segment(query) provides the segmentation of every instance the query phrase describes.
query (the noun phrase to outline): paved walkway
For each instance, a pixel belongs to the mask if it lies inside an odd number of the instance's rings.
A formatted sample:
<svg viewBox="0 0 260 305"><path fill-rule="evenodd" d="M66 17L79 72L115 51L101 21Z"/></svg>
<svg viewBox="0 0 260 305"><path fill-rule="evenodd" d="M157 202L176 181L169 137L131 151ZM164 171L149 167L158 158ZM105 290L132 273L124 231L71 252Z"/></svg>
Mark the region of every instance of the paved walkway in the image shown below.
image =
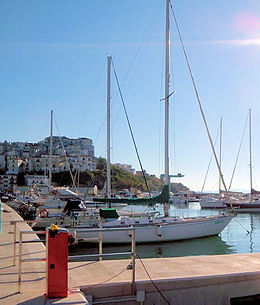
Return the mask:
<svg viewBox="0 0 260 305"><path fill-rule="evenodd" d="M145 271L144 266L153 280L157 283L172 282L171 289L185 288L190 289L197 286L214 285L236 282L243 282L257 280L260 278L260 254L235 254L231 255L203 256L167 258L154 258L142 260L144 267L138 258L136 261L136 288L148 290L151 283L150 279ZM131 278L131 271L126 268L130 262L130 260L106 260L102 262L75 262L69 264L69 273L71 277L71 286L79 287L87 294L93 295L97 297L114 296L119 295L121 289L126 294L131 294L131 288L130 284Z"/></svg>

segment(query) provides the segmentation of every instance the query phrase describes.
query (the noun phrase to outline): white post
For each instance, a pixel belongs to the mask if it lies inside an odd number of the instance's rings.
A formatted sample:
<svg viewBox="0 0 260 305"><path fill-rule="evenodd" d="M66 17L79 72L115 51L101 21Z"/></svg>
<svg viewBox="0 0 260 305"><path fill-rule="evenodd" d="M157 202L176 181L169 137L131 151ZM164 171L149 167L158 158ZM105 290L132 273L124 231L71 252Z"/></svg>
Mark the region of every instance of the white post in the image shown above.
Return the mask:
<svg viewBox="0 0 260 305"><path fill-rule="evenodd" d="M103 234L102 229L103 227L102 222L102 218L100 218L99 225L100 225L99 228L100 228L99 235L99 253L100 255L103 254ZM103 259L103 258L101 255L99 258L99 261L102 261Z"/></svg>
<svg viewBox="0 0 260 305"><path fill-rule="evenodd" d="M169 20L169 0L166 0L166 30L165 51L165 184L169 186L169 190L170 189L169 168L169 86L170 82L169 67L169 60L170 44L169 25L170 27Z"/></svg>
<svg viewBox="0 0 260 305"><path fill-rule="evenodd" d="M13 243L13 264L15 267L16 259L16 237L17 233L16 235L17 229L17 224L15 220L13 224L14 226L14 234L13 239L14 237L13 241L14 245Z"/></svg>
<svg viewBox="0 0 260 305"><path fill-rule="evenodd" d="M220 141L219 146L220 144L219 149L219 163L220 169L221 171L222 155L222 125L223 119L221 116L220 125ZM221 181L222 183L220 172L219 174L219 199L221 199Z"/></svg>
<svg viewBox="0 0 260 305"><path fill-rule="evenodd" d="M78 168L78 180L77 185L79 191L79 187L80 175L80 170Z"/></svg>
<svg viewBox="0 0 260 305"><path fill-rule="evenodd" d="M250 201L252 201L252 141L251 139L252 135L251 118L251 109L249 109L249 160L250 176Z"/></svg>
<svg viewBox="0 0 260 305"><path fill-rule="evenodd" d="M51 110L51 115L50 132L50 141L49 158L49 187L51 186L52 182L52 161L53 145L53 110Z"/></svg>
<svg viewBox="0 0 260 305"><path fill-rule="evenodd" d="M132 267L132 278L131 282L132 288L132 293L134 296L135 290L135 266L136 268L135 263L135 237L136 233L134 228L132 231L132 236L131 247L132 251L131 249L132 255L131 253Z"/></svg>
<svg viewBox="0 0 260 305"><path fill-rule="evenodd" d="M110 158L110 84L111 64L111 56L108 56L107 59L107 197L110 198L111 198L111 177Z"/></svg>
<svg viewBox="0 0 260 305"><path fill-rule="evenodd" d="M22 265L22 238L23 234L20 230L19 239L19 253L18 270L18 293L21 293L21 280L22 268L21 263Z"/></svg>

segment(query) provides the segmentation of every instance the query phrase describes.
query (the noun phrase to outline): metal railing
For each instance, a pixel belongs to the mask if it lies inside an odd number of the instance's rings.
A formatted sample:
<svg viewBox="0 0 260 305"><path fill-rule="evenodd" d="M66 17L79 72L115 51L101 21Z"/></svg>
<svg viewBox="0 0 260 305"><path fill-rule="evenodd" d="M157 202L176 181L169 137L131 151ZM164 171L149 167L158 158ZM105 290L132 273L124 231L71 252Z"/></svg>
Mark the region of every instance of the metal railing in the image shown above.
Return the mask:
<svg viewBox="0 0 260 305"><path fill-rule="evenodd" d="M70 261L74 260L72 259L83 258L98 257L101 261L103 257L116 256L121 256L130 255L131 257L132 273L131 280L132 292L134 295L135 287L135 275L136 271L135 256L135 228L133 227L127 228L129 227L123 228L104 228L100 227L102 228L92 229L80 229L78 232L76 229L75 233L78 239L78 233L97 232L99 232L99 254L92 254L82 255L68 256L69 260ZM131 237L131 250L130 252L108 253L104 254L103 251L103 232L110 232L113 231L130 231L132 232Z"/></svg>
<svg viewBox="0 0 260 305"><path fill-rule="evenodd" d="M131 255L131 267L132 271L131 282L132 292L134 295L135 287L135 254L135 227L125 228L101 228L103 227L95 229L80 229L80 231L75 230L75 237L76 243L78 240L78 232L99 232L99 254L78 255L74 256L68 256L69 261L72 261L73 259L82 258L98 257L100 261L104 257L114 256L118 256ZM110 232L112 231L131 231L131 251L127 252L111 253L103 253L103 232ZM27 243L42 242L42 240L38 239L33 240L23 241L23 234L45 234L47 231L20 231L19 236L19 249L18 272L18 292L21 293L22 269L22 262L46 261L46 257L44 258L27 258L22 259L22 244ZM14 256L13 261L15 266L16 250L16 240L17 228L16 223L23 222L32 223L35 221L30 221L16 220L18 221L13 221L9 222L14 226Z"/></svg>
<svg viewBox="0 0 260 305"><path fill-rule="evenodd" d="M20 231L19 238L19 253L18 270L18 291L20 294L21 290L21 282L22 266L22 262L26 262L41 261L46 261L46 257L44 258L32 258L22 259L22 250L23 238L23 234L37 234L35 233L41 234L45 234L45 231ZM35 240L31 241L25 241L28 242L35 242ZM43 242L40 240L39 238L39 242Z"/></svg>
<svg viewBox="0 0 260 305"><path fill-rule="evenodd" d="M14 267L16 263L16 246L17 240L16 242L17 228L17 223L36 223L39 221L35 220L14 220L10 221L10 224L14 226L13 233L13 263ZM42 240L39 240L37 239L33 241L26 241L26 243L31 242L42 242ZM39 233L36 231L32 231L36 234Z"/></svg>

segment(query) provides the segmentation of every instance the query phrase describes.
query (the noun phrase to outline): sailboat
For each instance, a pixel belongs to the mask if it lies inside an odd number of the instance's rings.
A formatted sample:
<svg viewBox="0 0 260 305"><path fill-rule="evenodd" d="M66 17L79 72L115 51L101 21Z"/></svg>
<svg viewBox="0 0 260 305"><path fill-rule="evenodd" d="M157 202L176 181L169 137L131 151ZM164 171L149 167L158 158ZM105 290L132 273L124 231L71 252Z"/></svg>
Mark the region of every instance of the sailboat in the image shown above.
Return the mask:
<svg viewBox="0 0 260 305"><path fill-rule="evenodd" d="M48 214L54 211L48 211L50 210L63 209L66 203L66 199L79 198L79 195L67 187L55 187L52 185L53 165L53 110L51 110L50 121L50 126L49 149L49 158L48 181L48 190L46 194L40 194L37 190L37 186L31 189L31 191L29 199L31 203L39 207L39 216L43 212Z"/></svg>
<svg viewBox="0 0 260 305"><path fill-rule="evenodd" d="M146 243L171 241L196 238L217 235L227 226L232 219L234 215L222 215L190 218L174 217L168 216L168 203L164 203L164 209L165 215L162 217L156 217L146 216L137 218L123 217L119 217L115 209L100 209L100 215L103 221L103 228L119 228L134 227L136 232L135 233L137 243ZM169 166L169 86L170 82L169 67L169 48L170 44L169 25L169 9L170 1L166 0L166 33L165 64L165 149L165 184L164 189L169 194L170 183ZM129 243L131 240L131 232L118 230L114 232L103 232L103 243ZM89 232L85 233L82 229L84 227L80 224L77 228L79 241L84 241L92 243L97 243L98 232ZM110 196L108 188L108 197ZM75 230L75 227L70 230ZM108 145L108 151L110 148Z"/></svg>
<svg viewBox="0 0 260 305"><path fill-rule="evenodd" d="M203 209L220 209L227 208L226 201L225 199L221 198L221 177L219 174L219 189L218 198L212 196L202 197L199 201L202 210ZM220 168L221 170L222 152L222 129L223 119L222 116L220 120L219 137L219 162Z"/></svg>
<svg viewBox="0 0 260 305"><path fill-rule="evenodd" d="M239 213L243 212L248 213L252 212L256 212L260 213L260 199L256 200L252 197L255 195L259 195L260 193L254 189L253 188L252 179L253 175L252 166L252 132L251 113L251 109L249 109L249 160L250 180L250 197L248 201L233 201L230 203L226 203L229 208L235 209L235 211Z"/></svg>

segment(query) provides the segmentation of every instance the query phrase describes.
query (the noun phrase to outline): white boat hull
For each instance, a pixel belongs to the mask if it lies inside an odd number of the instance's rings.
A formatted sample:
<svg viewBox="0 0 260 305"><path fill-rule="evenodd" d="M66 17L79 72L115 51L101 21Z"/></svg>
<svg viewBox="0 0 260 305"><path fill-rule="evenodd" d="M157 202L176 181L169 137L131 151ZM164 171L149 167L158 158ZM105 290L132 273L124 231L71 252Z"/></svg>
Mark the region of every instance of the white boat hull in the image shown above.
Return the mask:
<svg viewBox="0 0 260 305"><path fill-rule="evenodd" d="M154 243L190 239L217 235L226 227L233 217L234 216L211 216L209 217L205 217L183 220L179 220L174 223L169 223L158 225L134 226L136 230L135 235L135 239L137 243ZM131 243L131 230L128 231L113 231L103 232L103 243ZM78 240L92 243L97 243L99 234L98 232L84 232L78 229ZM71 230L73 234L75 228ZM113 226L105 226L109 228Z"/></svg>
<svg viewBox="0 0 260 305"><path fill-rule="evenodd" d="M169 201L170 203L175 204L181 205L184 204L188 204L188 200L186 199L179 198L175 197L177 198L170 198Z"/></svg>
<svg viewBox="0 0 260 305"><path fill-rule="evenodd" d="M205 208L205 209L218 208L227 208L227 206L224 201L225 200L200 200L199 202L202 209Z"/></svg>

